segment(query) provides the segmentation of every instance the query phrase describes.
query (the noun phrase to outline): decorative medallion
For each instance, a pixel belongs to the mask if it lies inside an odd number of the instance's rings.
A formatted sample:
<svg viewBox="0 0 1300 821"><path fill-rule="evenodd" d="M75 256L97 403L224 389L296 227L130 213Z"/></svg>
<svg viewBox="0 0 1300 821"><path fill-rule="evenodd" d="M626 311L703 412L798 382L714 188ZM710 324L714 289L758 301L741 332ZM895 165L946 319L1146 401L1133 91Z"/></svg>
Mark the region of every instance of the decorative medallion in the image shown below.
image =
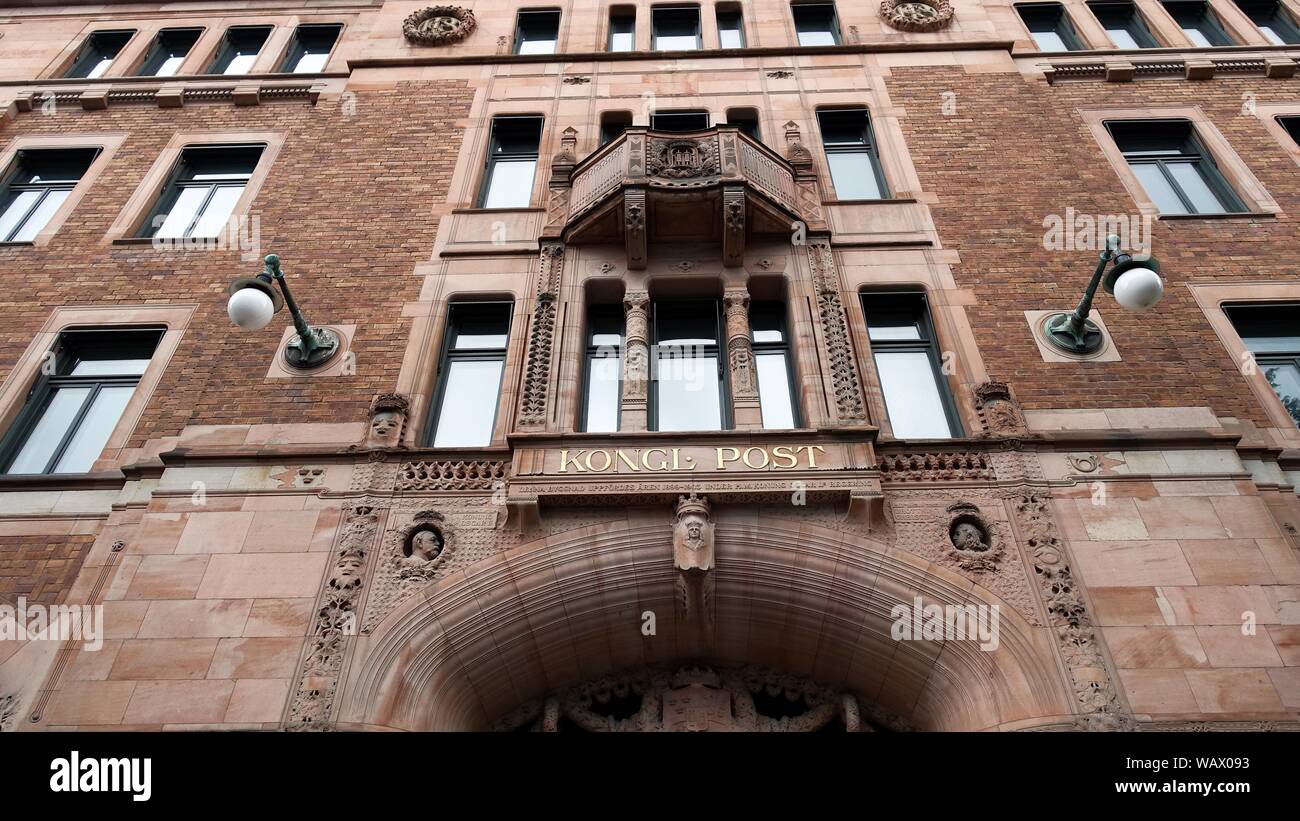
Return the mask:
<svg viewBox="0 0 1300 821"><path fill-rule="evenodd" d="M477 21L472 11L458 6L435 6L425 8L412 13L404 20L402 28L405 38L414 45L439 46L460 42L467 38L477 27Z"/></svg>
<svg viewBox="0 0 1300 821"><path fill-rule="evenodd" d="M684 139L672 139L670 140L651 140L648 147L647 172L649 176L671 179L688 179L717 176L719 172L716 141L711 139L700 140Z"/></svg>
<svg viewBox="0 0 1300 821"><path fill-rule="evenodd" d="M952 21L954 12L949 0L883 0L880 7L881 15L890 26L898 30L920 32L936 31L947 27Z"/></svg>
<svg viewBox="0 0 1300 821"><path fill-rule="evenodd" d="M978 507L965 501L950 505L947 509L948 519L947 523L948 537L952 546L947 556L964 570L975 572L996 570L1004 552L991 524L984 520Z"/></svg>

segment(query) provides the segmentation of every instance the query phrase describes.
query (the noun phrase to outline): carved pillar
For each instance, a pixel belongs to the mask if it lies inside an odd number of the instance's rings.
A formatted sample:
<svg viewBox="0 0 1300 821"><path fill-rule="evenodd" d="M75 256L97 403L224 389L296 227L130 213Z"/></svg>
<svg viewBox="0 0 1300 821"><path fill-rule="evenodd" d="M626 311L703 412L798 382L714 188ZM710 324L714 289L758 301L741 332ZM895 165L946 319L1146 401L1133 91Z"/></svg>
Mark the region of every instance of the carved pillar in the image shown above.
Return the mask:
<svg viewBox="0 0 1300 821"><path fill-rule="evenodd" d="M739 186L726 186L723 191L724 228L723 245L724 264L728 266L739 266L743 264L746 238L746 200L744 188Z"/></svg>
<svg viewBox="0 0 1300 821"><path fill-rule="evenodd" d="M826 231L827 227L822 208L818 174L810 153L803 143L800 129L795 122L789 121L784 125L787 144L786 158L794 169L799 208L805 225L805 231Z"/></svg>
<svg viewBox="0 0 1300 821"><path fill-rule="evenodd" d="M727 356L729 365L733 422L736 429L761 428L762 422L756 365L753 353L749 317L750 296L746 288L729 288L724 291L724 304L727 341Z"/></svg>
<svg viewBox="0 0 1300 821"><path fill-rule="evenodd" d="M563 274L564 246L560 243L546 243L541 248L536 297L529 336L523 384L520 396L519 429L524 430L540 430L546 427L552 354L554 343L558 295Z"/></svg>
<svg viewBox="0 0 1300 821"><path fill-rule="evenodd" d="M627 189L624 194L624 235L628 270L642 270L646 267L647 255L647 218L646 191L642 189Z"/></svg>
<svg viewBox="0 0 1300 821"><path fill-rule="evenodd" d="M543 230L543 238L557 239L561 236L568 217L572 174L577 161L575 153L577 133L576 129L569 127L563 133L561 141L561 151L552 158L548 190L546 221Z"/></svg>
<svg viewBox="0 0 1300 821"><path fill-rule="evenodd" d="M624 370L620 417L620 431L645 431L648 426L648 387L650 371L648 313L649 301L648 292L644 290L628 291L624 298L625 317Z"/></svg>
<svg viewBox="0 0 1300 821"><path fill-rule="evenodd" d="M835 267L832 249L827 238L818 238L809 240L807 248L823 341L825 362L830 375L834 401L832 405L837 424L846 425L866 424L867 420L866 406L844 308L841 301L839 278Z"/></svg>

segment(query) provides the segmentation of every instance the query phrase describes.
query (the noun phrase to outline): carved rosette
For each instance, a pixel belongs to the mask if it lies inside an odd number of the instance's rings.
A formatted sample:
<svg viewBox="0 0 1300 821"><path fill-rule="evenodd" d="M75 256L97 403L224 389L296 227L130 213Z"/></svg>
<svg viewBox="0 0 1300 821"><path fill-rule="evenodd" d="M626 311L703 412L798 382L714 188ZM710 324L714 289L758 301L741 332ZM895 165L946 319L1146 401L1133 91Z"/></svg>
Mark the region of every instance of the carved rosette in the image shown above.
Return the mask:
<svg viewBox="0 0 1300 821"><path fill-rule="evenodd" d="M535 429L545 426L547 410L551 364L554 342L558 295L563 272L564 246L558 243L548 243L541 248L541 267L538 276L536 302L528 344L523 387L520 400L520 420L522 429Z"/></svg>
<svg viewBox="0 0 1300 821"><path fill-rule="evenodd" d="M974 390L974 398L977 414L983 429L979 435L983 438L1008 438L1017 439L1029 436L1030 432L1022 412L1007 383L996 381L989 381L977 386Z"/></svg>
<svg viewBox="0 0 1300 821"><path fill-rule="evenodd" d="M430 46L440 46L460 42L467 38L477 28L477 22L472 10L456 6L435 6L425 8L412 13L404 21L402 27L403 34L407 41L415 45Z"/></svg>
<svg viewBox="0 0 1300 821"><path fill-rule="evenodd" d="M883 0L880 7L881 17L893 28L904 31L926 32L940 30L950 25L955 14L949 0Z"/></svg>
<svg viewBox="0 0 1300 821"><path fill-rule="evenodd" d="M750 297L746 288L726 289L723 296L727 339L728 357L733 394L737 399L758 398L758 389L749 320Z"/></svg>
<svg viewBox="0 0 1300 821"><path fill-rule="evenodd" d="M811 241L807 247L826 352L830 367L838 417L841 423L862 423L866 421L866 412L862 389L855 362L845 312L840 299L838 275L835 268L832 250L827 240Z"/></svg>

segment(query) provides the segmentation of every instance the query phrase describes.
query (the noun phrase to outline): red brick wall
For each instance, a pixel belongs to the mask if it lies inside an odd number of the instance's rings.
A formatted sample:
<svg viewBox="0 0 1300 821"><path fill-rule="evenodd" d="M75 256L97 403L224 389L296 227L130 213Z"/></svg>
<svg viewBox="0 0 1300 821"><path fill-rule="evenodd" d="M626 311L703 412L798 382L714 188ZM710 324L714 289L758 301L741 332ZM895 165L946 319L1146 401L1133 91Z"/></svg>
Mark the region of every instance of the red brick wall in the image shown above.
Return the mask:
<svg viewBox="0 0 1300 821"><path fill-rule="evenodd" d="M25 112L0 128L0 143L25 134L80 132L126 132L130 135L47 248L0 247L5 286L0 295L0 378L5 376L55 306L130 304L165 301L201 305L133 437L131 447L153 437L177 434L187 424L360 421L373 394L393 390L409 330L400 305L417 297L421 279L412 275L414 265L428 259L463 132L456 122L468 115L471 93L463 82L401 83L395 90L357 92L355 116L348 116L338 101L287 101L237 108L225 101L163 110L151 104L123 104L90 113L68 103L50 115ZM280 254L295 294L311 322L356 325L356 375L309 380L265 379L289 314L281 313L263 332L251 333L234 328L225 313L226 289L234 276L255 273L261 263L240 262L238 250L191 252L103 244L104 235L174 132L275 129L288 135L251 210L261 218L262 253Z"/></svg>
<svg viewBox="0 0 1300 821"><path fill-rule="evenodd" d="M1209 405L1218 413L1265 422L1264 414L1184 284L1197 279L1295 279L1300 273L1300 242L1294 215L1300 208L1300 169L1257 117L1242 113L1243 93L1253 92L1260 104L1300 100L1300 80L1220 79L1195 84L1180 80L1127 83L1078 82L1050 85L1005 74L967 75L961 68L895 68L888 84L893 102L907 110L902 126L925 192L939 198L932 209L943 245L961 252L961 265L954 270L958 286L973 289L980 303L968 311L989 374L1012 382L1022 403L1031 408ZM1104 294L1097 303L1124 359L1120 362L1049 364L1041 361L1022 311L1074 307L1097 260L1091 252L1043 250L1043 217L1073 208L1084 214L1137 214L1133 201L1079 114L1077 109L1199 105L1283 209L1276 219L1215 219L1153 222L1153 249L1166 274L1166 298L1147 314L1128 314ZM941 114L945 91L956 92L957 116Z"/></svg>
<svg viewBox="0 0 1300 821"><path fill-rule="evenodd" d="M0 536L0 601L13 606L19 597L25 597L29 603L50 605L62 602L75 579L85 557L95 539L93 535L54 535L48 536Z"/></svg>

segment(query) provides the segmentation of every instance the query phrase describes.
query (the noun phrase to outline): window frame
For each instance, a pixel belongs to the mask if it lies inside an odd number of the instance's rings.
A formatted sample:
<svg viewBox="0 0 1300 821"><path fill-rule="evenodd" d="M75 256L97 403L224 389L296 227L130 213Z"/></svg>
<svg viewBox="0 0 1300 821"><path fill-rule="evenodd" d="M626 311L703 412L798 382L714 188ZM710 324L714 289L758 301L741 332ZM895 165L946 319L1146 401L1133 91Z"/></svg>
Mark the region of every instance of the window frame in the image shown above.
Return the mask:
<svg viewBox="0 0 1300 821"><path fill-rule="evenodd" d="M1234 316L1234 312L1264 309L1279 310L1289 308L1293 309L1292 315L1300 317L1300 301L1276 300L1262 301L1224 302L1220 307L1245 350L1249 352L1256 366L1256 372L1269 388L1277 403L1298 429L1300 429L1300 414L1293 414L1264 374L1264 368L1271 364L1281 364L1294 366L1300 372L1300 341L1297 341L1295 349L1288 352L1271 352L1259 353L1252 350L1248 338L1242 331L1242 326ZM1300 339L1300 319L1296 323L1296 337Z"/></svg>
<svg viewBox="0 0 1300 821"><path fill-rule="evenodd" d="M559 53L560 32L562 21L562 10L554 7L522 8L517 12L512 49L512 55L546 55ZM525 20L537 20L545 17L553 17L555 25L551 51L525 52L521 51L527 41L524 34ZM536 42L544 42L544 38L536 38Z"/></svg>
<svg viewBox="0 0 1300 821"><path fill-rule="evenodd" d="M786 387L790 403L792 424L790 428L769 428L764 424L762 430L794 430L801 429L803 422L803 411L799 398L796 370L796 359L790 329L788 311L784 309L785 303L779 300L752 300L749 309L750 342L754 361L754 370L755 382L758 387L760 406L760 422L762 418L762 384L759 378L757 360L763 354L781 353L785 359L787 383ZM777 319L782 339L778 342L759 342L754 337L754 328L753 315L756 310L769 310Z"/></svg>
<svg viewBox="0 0 1300 821"><path fill-rule="evenodd" d="M838 14L838 10L835 2L792 2L790 6L791 12L791 19L795 34L795 46L802 48L820 48L840 46L844 43L842 27ZM801 42L800 32L799 13L794 9L808 7L827 7L830 11L830 24L828 32L833 40L832 44L812 44L806 45Z"/></svg>
<svg viewBox="0 0 1300 821"><path fill-rule="evenodd" d="M701 304L707 303L713 305L715 344L689 347L691 351L701 355L690 357L694 359L712 355L716 359L718 376L719 430L731 430L734 424L731 403L730 369L726 352L725 336L726 332L722 300L714 297L701 298L657 299L651 300L651 313L648 324L650 337L649 354L650 377L647 394L647 431L677 433L709 430L702 428L692 428L687 431L660 431L658 406L659 400L659 382L660 350L659 315L664 305Z"/></svg>
<svg viewBox="0 0 1300 821"><path fill-rule="evenodd" d="M715 4L715 23L718 39L719 49L743 49L748 47L748 41L745 24L745 17L743 8L738 2L720 2ZM723 44L723 16L734 17L735 26L734 30L739 34L739 45L729 46Z"/></svg>
<svg viewBox="0 0 1300 821"><path fill-rule="evenodd" d="M607 31L605 41L605 48L608 53L627 53L637 51L636 34L638 14L636 5L616 4L610 7L607 22ZM614 49L613 40L616 35L625 32L616 32L615 25L616 20L630 23L630 29L627 33L631 37L630 47L626 49Z"/></svg>
<svg viewBox="0 0 1300 821"><path fill-rule="evenodd" d="M204 75L237 77L253 74L259 60L274 34L275 28L274 24L241 24L228 26L222 34L216 51L203 72ZM264 29L266 34L253 57L253 62L246 73L230 74L226 71L238 56L231 38L235 32L245 32Z"/></svg>
<svg viewBox="0 0 1300 821"><path fill-rule="evenodd" d="M693 133L708 130L712 127L712 113L706 109L670 109L662 111L657 111L650 114L649 130L665 133ZM675 117L704 117L704 124L701 128L681 129L667 129L660 127L664 119ZM660 125L656 124L657 120Z"/></svg>
<svg viewBox="0 0 1300 821"><path fill-rule="evenodd" d="M213 239L213 236L197 237L192 232L206 216L206 210L218 189L234 187L233 183L240 182L240 196L232 207L229 219L239 215L239 204L266 156L269 146L266 142L244 143L214 143L188 144L181 147L178 157L169 171L152 206L137 229L135 236L142 239L177 241L196 239ZM258 148L257 159L253 163L246 177L232 176L217 180L187 181L182 178L187 169L187 152L214 151L244 151ZM205 186L210 189L184 232L178 237L158 237L162 225L154 226L155 219L162 214L169 214L186 187L196 188Z"/></svg>
<svg viewBox="0 0 1300 821"><path fill-rule="evenodd" d="M965 437L965 430L948 377L943 372L939 354L940 342L934 322L932 306L926 291L903 289L868 289L859 290L859 304L863 314L864 336L868 345L886 419L890 418L884 386L880 381L877 351L906 352L925 352L940 396L940 402L949 427L949 440ZM892 302L899 305L908 302L918 307L912 309L912 316L920 318L915 323L922 340L872 340L870 334L870 315L873 311L871 306L887 305ZM890 420L891 435L896 439L902 439L893 430L893 421Z"/></svg>
<svg viewBox="0 0 1300 821"><path fill-rule="evenodd" d="M1208 0L1159 0L1160 5L1193 48L1207 48L1197 44L1193 41L1172 7L1190 8L1196 6L1199 13L1199 21L1207 25L1196 28L1210 43L1210 48L1236 46L1240 44L1229 32L1223 21ZM1223 42L1214 42L1215 38Z"/></svg>
<svg viewBox="0 0 1300 821"><path fill-rule="evenodd" d="M629 128L633 127L633 117L631 111L623 110L602 111L599 120L599 145L603 146L619 138ZM617 132L613 131L617 126Z"/></svg>
<svg viewBox="0 0 1300 821"><path fill-rule="evenodd" d="M475 208L482 210L515 210L532 207L537 183L541 144L545 131L545 116L538 114L494 114L491 119L489 127L487 150L477 197L475 201ZM486 205L491 190L496 164L501 161L518 161L531 159L533 163L533 171L525 202L521 205L491 206ZM538 124L538 138L536 147L530 152L514 152L498 154L494 149L497 142L496 129L498 121L509 121L536 120Z"/></svg>
<svg viewBox="0 0 1300 821"><path fill-rule="evenodd" d="M828 177L837 202L874 202L892 199L891 189L885 173L879 150L879 142L875 136L870 109L864 106L839 106L833 107L816 108L815 114ZM830 161L830 154L855 154L866 153L875 176L879 197L863 199L859 198L841 198L839 188L836 183ZM848 145L828 145L823 120L823 115L843 115L848 113L861 114L863 118L863 142L862 146Z"/></svg>
<svg viewBox="0 0 1300 821"><path fill-rule="evenodd" d="M118 59L125 53L140 31L134 28L111 29L97 29L87 34L73 56L69 64L59 77L69 79L97 80L108 77ZM93 77L88 73L77 73L80 69L92 67L104 59L101 55L92 62L91 48L96 38L125 35L125 39L113 54L103 72Z"/></svg>
<svg viewBox="0 0 1300 821"><path fill-rule="evenodd" d="M508 372L508 361L514 315L514 299L467 299L448 302L437 368L434 375L435 387L431 400L429 417L425 425L424 438L425 448L436 449L435 442L442 413L452 364L459 361L501 361L502 372L496 388L496 396L489 436L488 444L471 446L459 445L436 448L444 450L473 450L492 447L496 439L496 428L500 415L503 390ZM458 326L454 314L459 310L482 310L494 306L505 306L505 343L499 348L480 348L457 351L452 349L452 342Z"/></svg>
<svg viewBox="0 0 1300 821"><path fill-rule="evenodd" d="M326 71L329 63L342 40L345 24L341 22L319 22L315 23L300 23L296 25L291 33L282 58L276 69L277 73L292 74L317 74ZM325 61L319 71L305 72L294 72L294 65L308 55L307 47L303 45L300 36L304 29L310 31L314 30L335 29L335 35L329 49L325 54Z"/></svg>
<svg viewBox="0 0 1300 821"><path fill-rule="evenodd" d="M761 116L757 108L750 106L739 106L726 109L724 113L725 125L734 127L754 141L761 143Z"/></svg>
<svg viewBox="0 0 1300 821"><path fill-rule="evenodd" d="M157 30L154 35L139 65L134 72L134 76L168 77L178 76L185 64L193 55L196 48L207 30L205 26L168 26ZM194 33L194 38L187 49L176 71L170 74L158 74L157 69L162 68L171 59L171 55L164 56L150 72L150 63L162 55L162 41L165 36L178 34L183 32Z"/></svg>
<svg viewBox="0 0 1300 821"><path fill-rule="evenodd" d="M1296 148L1300 148L1300 113L1293 114L1277 114L1272 118L1278 126L1293 142Z"/></svg>
<svg viewBox="0 0 1300 821"><path fill-rule="evenodd" d="M1121 46L1115 42L1105 21L1099 13L1099 9L1107 9L1114 13L1122 9L1127 9L1125 30L1136 43L1139 49L1161 48L1161 44L1134 0L1090 0L1086 4L1094 19L1115 48L1127 49L1127 46Z"/></svg>
<svg viewBox="0 0 1300 821"><path fill-rule="evenodd" d="M1233 4L1255 27L1265 39L1270 39L1263 29L1266 25L1283 39L1283 43L1274 45L1300 45L1300 26L1295 17L1280 0L1233 0ZM1262 23L1255 18L1257 13L1266 14L1272 19L1270 23Z"/></svg>
<svg viewBox="0 0 1300 821"><path fill-rule="evenodd" d="M1038 12L1046 12L1050 10L1055 11L1055 27L1053 31L1064 43L1067 52L1087 50L1089 46L1083 39L1075 26L1067 8L1060 2L1028 2L1014 4L1016 14L1038 50L1045 53L1055 53L1043 47L1034 36L1036 32L1031 26L1031 22L1025 16L1025 11Z"/></svg>
<svg viewBox="0 0 1300 821"><path fill-rule="evenodd" d="M34 244L41 235L54 224L58 213L72 197L75 190L81 185L104 152L103 146L87 147L37 147L16 149L13 158L5 165L4 182L0 189L0 215L6 212L13 199L12 192L40 190L41 194L11 230L8 237L0 236L0 245L19 245ZM47 183L20 183L15 180L24 164L26 154L46 152L90 152L90 158L77 180L70 183L63 181ZM52 191L68 191L68 195L55 211L51 213L32 238L27 240L11 239L24 228Z"/></svg>
<svg viewBox="0 0 1300 821"><path fill-rule="evenodd" d="M651 50L655 52L698 51L703 50L703 14L699 4L678 3L651 6L650 22ZM659 29L658 16L665 12L694 12L695 18L695 46L691 49L674 48L670 49L662 49L658 47Z"/></svg>
<svg viewBox="0 0 1300 821"><path fill-rule="evenodd" d="M618 369L617 394L615 413L615 426L613 432L617 432L621 429L622 397L625 374L626 336L626 316L622 306L611 303L600 303L588 306L584 331L584 346L582 374L580 392L578 432L588 432L591 378L592 364L596 354L603 350L607 350L609 346L596 345L592 342L595 313L607 314L611 317L617 316L620 340L615 357ZM606 433L609 431L598 431L595 433Z"/></svg>
<svg viewBox="0 0 1300 821"><path fill-rule="evenodd" d="M1124 160L1132 171L1135 165L1156 165L1164 179L1184 207L1184 213L1161 214L1167 216L1213 216L1249 213L1249 208L1223 174L1213 154L1200 137L1194 122L1184 118L1154 118L1150 120L1105 120L1104 124ZM1149 126L1170 126L1176 124L1185 126L1187 133L1183 149L1176 153L1168 152L1169 156L1144 157L1131 157L1114 133L1113 124L1141 122ZM1225 208L1213 212L1196 210L1190 198L1168 168L1171 163L1194 165L1206 185ZM1146 191L1148 201L1156 204L1150 191ZM1138 184L1147 189L1138 176Z"/></svg>

